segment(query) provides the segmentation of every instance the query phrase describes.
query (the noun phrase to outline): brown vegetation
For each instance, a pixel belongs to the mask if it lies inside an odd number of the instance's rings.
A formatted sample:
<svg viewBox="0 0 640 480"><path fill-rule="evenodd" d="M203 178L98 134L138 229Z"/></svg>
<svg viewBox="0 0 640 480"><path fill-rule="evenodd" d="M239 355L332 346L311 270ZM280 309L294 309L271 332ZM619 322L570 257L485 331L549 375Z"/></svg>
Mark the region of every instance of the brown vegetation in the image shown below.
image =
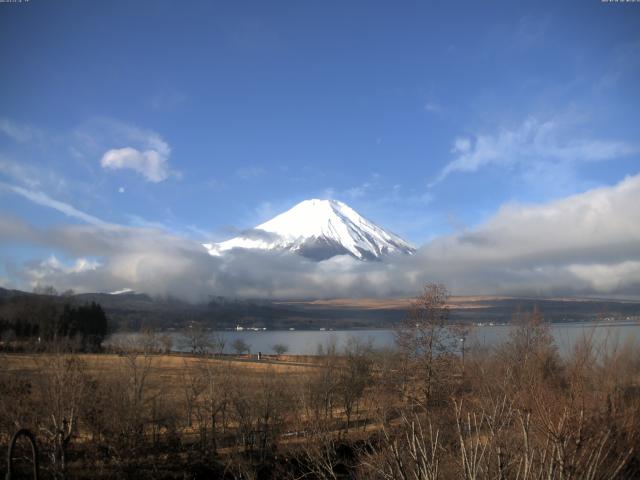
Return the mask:
<svg viewBox="0 0 640 480"><path fill-rule="evenodd" d="M121 347L119 354L72 354L58 350L36 355L4 355L0 379L0 444L5 448L15 430L26 427L35 433L42 455L40 471L45 478L293 478L454 479L588 479L637 478L640 473L640 356L633 345L601 348L586 337L568 357L559 357L541 312L517 314L518 327L503 346L491 351L468 347L463 361L460 354L465 333L448 321L446 288L429 285L398 332L398 349L375 352L368 343L352 339L341 352L333 345L324 345L314 362L307 365L250 361L204 355L167 355L150 352L150 342ZM194 346L202 344L195 331Z"/></svg>

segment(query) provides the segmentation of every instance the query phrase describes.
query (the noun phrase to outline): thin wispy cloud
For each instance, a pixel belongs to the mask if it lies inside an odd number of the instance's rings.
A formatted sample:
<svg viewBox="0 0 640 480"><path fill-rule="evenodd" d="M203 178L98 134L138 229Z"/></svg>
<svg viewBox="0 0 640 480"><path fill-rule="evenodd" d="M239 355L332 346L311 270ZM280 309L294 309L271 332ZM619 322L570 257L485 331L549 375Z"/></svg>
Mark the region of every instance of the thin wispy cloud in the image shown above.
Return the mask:
<svg viewBox="0 0 640 480"><path fill-rule="evenodd" d="M551 21L548 16L541 16L525 15L519 19L516 25L513 45L515 48L522 49L538 46L544 43Z"/></svg>
<svg viewBox="0 0 640 480"><path fill-rule="evenodd" d="M187 101L188 97L186 93L179 91L159 91L153 95L150 101L150 105L154 110L170 112L172 111L182 104Z"/></svg>
<svg viewBox="0 0 640 480"><path fill-rule="evenodd" d="M36 169L27 165L22 165L18 163L10 161L0 157L0 174L10 178L15 181L18 181L32 189L41 185L40 172Z"/></svg>
<svg viewBox="0 0 640 480"><path fill-rule="evenodd" d="M442 106L437 103L433 101L426 101L424 105L424 110L428 112L434 113L438 113L442 111Z"/></svg>
<svg viewBox="0 0 640 480"><path fill-rule="evenodd" d="M348 196L354 198L358 198L363 197L372 186L372 182L363 182L363 183L354 187L349 188L346 192Z"/></svg>
<svg viewBox="0 0 640 480"><path fill-rule="evenodd" d="M622 80L626 77L635 78L635 76L640 69L640 39L632 42L626 42L615 47L611 54L611 59L604 74L596 86L602 88L614 88L619 85Z"/></svg>
<svg viewBox="0 0 640 480"><path fill-rule="evenodd" d="M273 202L267 201L262 201L255 209L255 217L261 222L268 220L272 217L278 213L278 208Z"/></svg>
<svg viewBox="0 0 640 480"><path fill-rule="evenodd" d="M208 1L194 9L154 9L155 22L140 22L110 4L98 11L84 4L58 2L53 9L38 1L26 16L21 8L7 8L7 38L29 31L29 41L3 52L3 87L0 91L0 183L0 265L25 260L13 270L0 266L0 275L16 285L34 281L25 272L29 267L58 288L111 291L127 288L161 294L270 296L407 295L429 279L447 282L458 291L494 293L524 291L631 292L640 257L623 239L637 239L634 228L639 223L633 208L640 196L635 184L640 158L640 127L637 120L640 37L635 24L640 10L586 1L577 16L573 6L530 3L526 8L490 8L476 1L463 6L471 22L460 22L460 5L419 2L411 10L387 7L366 9L350 2L318 9L307 2L285 14L269 8L250 11L233 1L221 8ZM414 256L371 265L339 257L316 265L294 255L239 253L212 260L199 242L228 239L313 196L343 200L364 216L415 244L429 242ZM105 43L101 29L77 29L74 21L80 15L86 23L122 32ZM73 270L79 258L99 262L94 268ZM179 55L206 44L207 55ZM509 222L530 236L521 239ZM34 75L33 65L41 65L44 75Z"/></svg>
<svg viewBox="0 0 640 480"><path fill-rule="evenodd" d="M168 232L172 231L172 228L165 223L157 221L148 220L138 215L132 214L126 214L126 217L130 226L134 227L149 228L167 231Z"/></svg>
<svg viewBox="0 0 640 480"><path fill-rule="evenodd" d="M330 187L320 190L316 197L344 201L364 216L403 238L418 238L413 244L419 244L426 236L413 234L418 231L422 231L433 219L433 214L426 209L433 201L434 195L423 186L416 188L397 183L391 183L381 173L374 172L365 177L360 183L344 188Z"/></svg>
<svg viewBox="0 0 640 480"><path fill-rule="evenodd" d="M43 139L44 135L41 130L30 125L20 123L5 117L0 117L0 132L17 142L24 143L31 142L36 140L39 141Z"/></svg>
<svg viewBox="0 0 640 480"><path fill-rule="evenodd" d="M383 176L377 173L373 173L366 180L359 184L341 191L334 189L327 189L327 198L347 198L366 201L368 205L392 205L396 206L403 205L412 205L419 204L426 205L432 201L433 197L432 193L425 191L417 191L407 188L400 184L390 184L385 180Z"/></svg>
<svg viewBox="0 0 640 480"><path fill-rule="evenodd" d="M481 134L456 138L451 151L455 158L444 167L430 186L438 184L454 173L472 173L491 166L504 167L508 168L543 161L566 163L576 163L609 160L632 155L640 151L637 145L625 141L605 140L595 138L577 137L567 132L562 123L554 120L541 121L531 116L515 129L501 128L496 134Z"/></svg>
<svg viewBox="0 0 640 480"><path fill-rule="evenodd" d="M60 289L73 288L79 291L113 291L126 286L140 292L177 295L190 300L205 300L212 292L228 296L284 298L330 298L414 295L425 282L437 280L448 283L455 293L530 295L637 295L640 285L640 211L634 203L640 196L640 174L610 186L597 188L556 201L536 204L506 204L489 220L475 228L436 239L421 247L414 256L391 257L380 262L362 262L342 255L322 262L313 262L288 252L233 251L221 257L212 257L197 243L185 237L149 228L91 225L67 225L44 230L17 224L15 219L0 217L0 231L25 241L60 249L73 259L63 267L52 261L26 265L21 277L27 283L34 281L33 270L38 272L37 282L53 285Z"/></svg>
<svg viewBox="0 0 640 480"><path fill-rule="evenodd" d="M205 180L204 185L209 191L221 192L228 188L227 187L226 183L221 180L217 178L212 178L206 181Z"/></svg>
<svg viewBox="0 0 640 480"><path fill-rule="evenodd" d="M38 205L53 209L69 217L80 220L93 225L107 225L107 222L87 213L81 211L69 204L54 199L41 191L31 190L18 186L0 182L0 189L17 194Z"/></svg>
<svg viewBox="0 0 640 480"><path fill-rule="evenodd" d="M99 172L128 169L136 172L148 181L156 183L171 177L181 178L181 173L170 167L169 162L171 151L169 144L156 132L109 118L94 117L71 129L60 131L47 130L34 125L22 124L6 117L0 117L0 140L3 134L15 142L17 146L8 154L8 150L0 151L0 173L9 177L16 182L32 188L39 187L55 188L59 190L66 187L59 172L64 172L75 178L75 186L81 185L89 190L99 181Z"/></svg>

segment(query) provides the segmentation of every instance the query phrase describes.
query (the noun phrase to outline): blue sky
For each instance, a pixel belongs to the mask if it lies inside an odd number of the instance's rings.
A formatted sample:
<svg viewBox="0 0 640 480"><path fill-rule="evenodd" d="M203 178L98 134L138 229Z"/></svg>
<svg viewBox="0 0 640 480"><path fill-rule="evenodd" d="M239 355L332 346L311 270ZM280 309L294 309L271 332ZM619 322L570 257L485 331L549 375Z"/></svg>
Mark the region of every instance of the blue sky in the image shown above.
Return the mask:
<svg viewBox="0 0 640 480"><path fill-rule="evenodd" d="M90 2L31 2L0 4L0 214L38 229L78 225L115 225L134 228L152 227L191 240L224 240L308 198L337 198L418 246L480 228L509 205L543 205L602 187L613 187L640 172L640 88L640 4L585 2ZM0 254L4 284L17 284L24 266L54 255L72 264L77 258L58 244L25 240L5 228ZM86 257L101 263L99 250Z"/></svg>

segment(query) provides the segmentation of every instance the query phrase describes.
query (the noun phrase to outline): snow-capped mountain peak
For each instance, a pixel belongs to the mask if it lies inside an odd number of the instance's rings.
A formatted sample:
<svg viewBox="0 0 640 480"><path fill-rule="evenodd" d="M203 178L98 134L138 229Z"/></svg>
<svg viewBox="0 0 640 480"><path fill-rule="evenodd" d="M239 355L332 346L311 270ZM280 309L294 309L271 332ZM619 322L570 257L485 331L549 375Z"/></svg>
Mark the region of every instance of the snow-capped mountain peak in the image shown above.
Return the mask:
<svg viewBox="0 0 640 480"><path fill-rule="evenodd" d="M108 292L112 295L120 295L136 293L133 290L129 288L125 288L111 292Z"/></svg>
<svg viewBox="0 0 640 480"><path fill-rule="evenodd" d="M388 254L399 253L413 253L415 248L396 235L388 232L360 215L345 203L335 200L310 199L299 203L289 210L243 234L230 240L216 244L203 244L212 255L219 255L226 251L236 248L272 250L289 250L316 260L322 260L340 254L349 254L359 259L376 259Z"/></svg>

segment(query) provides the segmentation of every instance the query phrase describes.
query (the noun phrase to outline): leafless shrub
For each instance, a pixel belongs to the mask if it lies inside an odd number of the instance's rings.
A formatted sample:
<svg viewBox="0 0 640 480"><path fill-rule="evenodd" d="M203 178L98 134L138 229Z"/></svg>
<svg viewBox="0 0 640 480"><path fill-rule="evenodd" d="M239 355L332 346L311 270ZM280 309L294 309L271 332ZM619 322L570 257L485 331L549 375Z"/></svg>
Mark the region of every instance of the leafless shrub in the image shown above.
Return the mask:
<svg viewBox="0 0 640 480"><path fill-rule="evenodd" d="M276 355L280 356L284 354L288 351L288 346L284 344L280 343L279 343L272 345L272 349L276 354Z"/></svg>
<svg viewBox="0 0 640 480"><path fill-rule="evenodd" d="M219 430L225 430L227 426L227 417L231 394L231 386L233 371L226 365L213 364L207 361L201 361L197 368L197 372L200 391L200 399L197 405L197 411L201 445L206 449L209 444L212 451L216 453Z"/></svg>
<svg viewBox="0 0 640 480"><path fill-rule="evenodd" d="M362 464L365 478L416 480L435 480L440 478L440 468L441 448L439 434L433 427L430 421L421 419L417 413L404 413L401 418L401 422L396 431L391 432L389 427L383 426L380 431L378 442L370 444L368 451L363 455Z"/></svg>
<svg viewBox="0 0 640 480"><path fill-rule="evenodd" d="M334 342L323 346L314 364L308 367L273 365L206 356L160 357L161 343L151 334L117 345L117 355L110 357L76 355L69 344L47 353L19 373L0 370L0 443L19 427L32 427L50 456L47 465L53 475L71 474L77 452L82 450L86 464L118 477L137 473L141 461L152 465L153 475L162 476L162 463L199 463L219 473L225 465L227 478L335 478L414 479L521 480L637 478L640 473L640 358L636 344L611 339L597 343L588 332L567 356L560 356L540 312L518 314L513 334L497 349L468 348L463 372L457 331L444 320L446 292L436 286L420 311L424 321L407 325L408 335L398 350L374 351L369 343L351 339L341 353Z"/></svg>
<svg viewBox="0 0 640 480"><path fill-rule="evenodd" d="M371 382L372 358L372 347L371 342L364 342L356 337L350 337L347 342L344 352L345 360L345 365L338 369L338 392L346 419L346 423L345 427L348 432L352 417L365 390Z"/></svg>
<svg viewBox="0 0 640 480"><path fill-rule="evenodd" d="M245 352L250 353L251 349L250 345L244 340L240 338L236 338L232 343L231 346L238 355L241 355Z"/></svg>
<svg viewBox="0 0 640 480"><path fill-rule="evenodd" d="M78 356L61 352L65 347L61 346L58 352L49 356L46 363L37 360L39 373L36 383L39 401L38 410L41 415L38 422L39 430L43 433L47 443L52 469L56 475L64 476L66 469L66 455L69 444L74 436L78 433L78 426L86 390L87 379L84 373L85 364Z"/></svg>
<svg viewBox="0 0 640 480"><path fill-rule="evenodd" d="M183 331L184 344L192 354L203 355L209 353L212 349L212 345L209 338L209 334L201 324L191 322Z"/></svg>

